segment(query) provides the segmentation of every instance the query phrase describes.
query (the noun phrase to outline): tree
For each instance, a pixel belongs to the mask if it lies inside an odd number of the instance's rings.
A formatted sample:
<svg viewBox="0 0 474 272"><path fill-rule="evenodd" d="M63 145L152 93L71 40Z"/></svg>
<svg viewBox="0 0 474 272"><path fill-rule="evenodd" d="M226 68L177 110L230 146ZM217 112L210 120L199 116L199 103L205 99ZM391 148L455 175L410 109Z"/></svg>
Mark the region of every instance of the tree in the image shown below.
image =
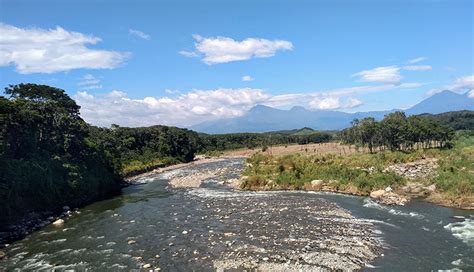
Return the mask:
<svg viewBox="0 0 474 272"><path fill-rule="evenodd" d="M386 145L392 150L400 150L405 142L407 137L407 127L408 129L405 113L397 111L399 112L396 112L386 115L380 124L380 129L381 135Z"/></svg>

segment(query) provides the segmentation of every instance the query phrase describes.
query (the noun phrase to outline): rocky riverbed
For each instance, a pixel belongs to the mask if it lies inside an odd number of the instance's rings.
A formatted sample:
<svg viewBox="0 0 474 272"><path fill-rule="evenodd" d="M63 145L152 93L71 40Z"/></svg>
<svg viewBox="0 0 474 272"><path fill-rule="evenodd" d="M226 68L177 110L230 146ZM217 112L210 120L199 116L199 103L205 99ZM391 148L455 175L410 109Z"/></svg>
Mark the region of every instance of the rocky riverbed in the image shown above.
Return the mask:
<svg viewBox="0 0 474 272"><path fill-rule="evenodd" d="M280 195L268 193L247 193L230 191L224 194L216 193L208 189L198 188L188 193L197 197L200 202L208 209L214 210L212 216L217 224L225 225L225 232L216 231L209 227L209 234L198 238L198 244L207 241L209 252L220 252L213 261L213 266L218 270L229 270L256 269L262 271L298 271L302 269L306 271L343 270L358 270L363 268L382 253L382 242L377 229L372 222L356 219L347 211L328 201L318 198L309 199L292 195Z"/></svg>
<svg viewBox="0 0 474 272"><path fill-rule="evenodd" d="M464 269L472 268L470 240L465 238L471 227L470 214L454 217L451 210L429 205L419 213L409 204L399 207L380 205L365 198L326 193L277 191L259 192L240 191L228 187L229 181L233 185L242 171L243 159L227 159L220 161L187 166L138 179L136 185L124 188L123 195L90 205L66 216L62 224L48 225L5 248L0 261L0 271L39 271L43 270L108 271L186 271L190 270L207 271L238 271L247 270L270 271L302 271L363 270L371 265L380 266L389 271L408 271L415 266L425 271L457 267ZM190 184L187 177L201 177L199 182ZM174 179L182 179L174 185L170 182Z"/></svg>

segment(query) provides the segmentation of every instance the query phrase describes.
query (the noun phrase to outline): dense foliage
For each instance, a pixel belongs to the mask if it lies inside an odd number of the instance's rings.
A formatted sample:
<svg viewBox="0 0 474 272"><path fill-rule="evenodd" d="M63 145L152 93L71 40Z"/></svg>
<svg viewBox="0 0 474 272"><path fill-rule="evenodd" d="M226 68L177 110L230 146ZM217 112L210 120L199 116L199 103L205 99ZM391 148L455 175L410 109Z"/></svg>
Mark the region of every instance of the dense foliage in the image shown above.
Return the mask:
<svg viewBox="0 0 474 272"><path fill-rule="evenodd" d="M435 146L443 147L453 139L454 133L453 129L440 123L434 119L424 118L417 116L406 117L403 112L396 112L386 115L382 121L378 122L373 118L369 117L361 120L355 119L352 123L352 127L345 129L341 132L341 140L345 143L368 147L371 153L377 148L382 149L388 148L393 151L398 150L411 150L415 148L429 148Z"/></svg>
<svg viewBox="0 0 474 272"><path fill-rule="evenodd" d="M265 148L272 145L305 144L312 143L319 143L328 142L333 139L332 133L311 131L310 133L299 133L297 131L294 133L281 132L261 133L245 133L223 134L212 135L204 134L200 134L201 144L201 151L220 151L232 149L247 148L251 149L258 148Z"/></svg>
<svg viewBox="0 0 474 272"><path fill-rule="evenodd" d="M111 158L99 147L88 139L88 126L79 115L79 106L62 90L43 85L27 84L6 87L5 92L8 97L0 97L0 145L0 198L3 202L0 206L0 225L13 215L20 217L29 211L54 210L61 209L62 205L76 206L116 193L120 187L120 179Z"/></svg>
<svg viewBox="0 0 474 272"><path fill-rule="evenodd" d="M92 141L103 148L114 160L115 164L120 165L121 173L124 175L134 174L152 169L161 166L181 162L188 162L192 160L200 145L200 140L197 133L189 130L163 126L157 126L138 128L130 128L113 125L110 129L93 127L90 128L90 137Z"/></svg>
<svg viewBox="0 0 474 272"><path fill-rule="evenodd" d="M463 110L463 111L448 112L437 114L423 114L418 116L425 118L436 121L446 126L448 126L455 130L474 130L474 111Z"/></svg>

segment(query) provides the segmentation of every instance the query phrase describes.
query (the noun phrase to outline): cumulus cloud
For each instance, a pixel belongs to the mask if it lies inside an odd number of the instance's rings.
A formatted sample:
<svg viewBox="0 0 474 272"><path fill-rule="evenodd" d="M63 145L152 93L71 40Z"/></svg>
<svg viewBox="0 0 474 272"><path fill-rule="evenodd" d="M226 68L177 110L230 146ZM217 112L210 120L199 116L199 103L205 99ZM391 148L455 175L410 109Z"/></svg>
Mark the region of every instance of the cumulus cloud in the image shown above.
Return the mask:
<svg viewBox="0 0 474 272"><path fill-rule="evenodd" d="M181 92L179 90L165 89L165 93L170 94L177 94Z"/></svg>
<svg viewBox="0 0 474 272"><path fill-rule="evenodd" d="M395 84L400 82L402 78L400 74L400 68L396 66L387 66L383 67L378 67L370 70L366 70L353 74L352 77L358 77L360 81L366 82L389 83Z"/></svg>
<svg viewBox="0 0 474 272"><path fill-rule="evenodd" d="M97 44L101 39L90 35L86 35L81 33L68 31L58 26L54 29L26 28L19 28L8 24L0 23L0 66L14 65L17 71L22 74L41 73L51 73L65 71L82 68L93 69L110 69L119 66L129 55L129 53L94 49L90 49L85 45L92 44Z"/></svg>
<svg viewBox="0 0 474 272"><path fill-rule="evenodd" d="M255 79L251 77L252 76L247 75L242 77L242 81L252 81Z"/></svg>
<svg viewBox="0 0 474 272"><path fill-rule="evenodd" d="M309 105L311 109L324 110L348 109L362 105L361 101L355 98L349 97L344 99L340 97L333 97L319 98L317 97L310 101Z"/></svg>
<svg viewBox="0 0 474 272"><path fill-rule="evenodd" d="M427 59L426 57L419 57L412 59L408 61L408 63L413 64L421 62Z"/></svg>
<svg viewBox="0 0 474 272"><path fill-rule="evenodd" d="M139 30L133 29L129 29L129 34L142 39L145 40L150 40L151 38L151 36L150 35L143 32Z"/></svg>
<svg viewBox="0 0 474 272"><path fill-rule="evenodd" d="M428 65L408 65L403 67L404 70L415 71L425 71L432 70L432 66Z"/></svg>
<svg viewBox="0 0 474 272"><path fill-rule="evenodd" d="M445 90L448 90L459 93L463 93L467 91L469 91L468 97L472 98L472 90L474 90L474 75L470 75L466 76L460 77L454 80L451 84L443 86L439 88L435 88L428 91L427 95L432 95Z"/></svg>
<svg viewBox="0 0 474 272"><path fill-rule="evenodd" d="M169 97L146 97L142 99L131 99L124 92L118 91L114 91L110 93L101 95L93 95L86 92L78 92L74 97L79 105L81 105L81 115L87 121L97 125L108 126L113 123L129 126L146 126L159 124L187 126L208 120L223 118L229 118L239 116L243 114L251 107L257 104L265 102L270 96L269 94L260 89L243 88L237 89L196 90L178 96L173 98Z"/></svg>
<svg viewBox="0 0 474 272"><path fill-rule="evenodd" d="M125 92L116 90L109 93L98 95L85 92L78 92L74 97L81 108L81 113L84 119L93 124L103 126L109 126L114 123L126 126L147 126L159 124L182 126L189 126L205 121L242 116L252 107L259 104L275 107L288 107L297 105L322 110L341 110L355 108L363 103L355 97L360 94L411 88L422 85L422 83L405 83L397 85L389 84L377 86L362 86L303 93L299 92L277 95L273 95L261 89L250 88L205 90L195 90L175 96L155 97L146 97L142 99L131 99Z"/></svg>
<svg viewBox="0 0 474 272"><path fill-rule="evenodd" d="M265 58L274 56L278 50L293 50L293 45L291 42L283 40L272 40L253 38L248 38L241 41L237 41L231 38L225 37L211 37L207 38L198 35L194 35L195 43L195 52L183 51L178 52L182 55L188 57L198 57L203 56L202 61L209 65L238 61L248 60L252 58Z"/></svg>
<svg viewBox="0 0 474 272"><path fill-rule="evenodd" d="M327 110L332 109L336 109L340 107L340 103L339 98L333 97L329 97L327 98L316 98L312 100L309 104L311 108L316 109Z"/></svg>
<svg viewBox="0 0 474 272"><path fill-rule="evenodd" d="M100 85L100 80L94 77L94 76L90 74L85 74L77 84L78 85L80 90L86 90L97 89L101 89L102 87L102 85Z"/></svg>

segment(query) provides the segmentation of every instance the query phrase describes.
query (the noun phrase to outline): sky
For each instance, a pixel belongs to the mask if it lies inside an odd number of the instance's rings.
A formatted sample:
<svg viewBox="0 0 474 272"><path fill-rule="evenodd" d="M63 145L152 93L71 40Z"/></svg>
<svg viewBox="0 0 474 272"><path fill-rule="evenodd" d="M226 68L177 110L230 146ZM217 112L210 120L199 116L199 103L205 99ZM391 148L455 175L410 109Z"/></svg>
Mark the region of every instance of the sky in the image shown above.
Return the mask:
<svg viewBox="0 0 474 272"><path fill-rule="evenodd" d="M442 90L466 93L474 99L474 36L473 29L474 1L374 1L247 1L148 1L30 0L0 0L0 86L23 83L45 84L63 89L81 106L81 115L87 122L103 127L113 123L125 126L146 126L160 124L187 127L204 121L241 116L253 106L260 104L283 109L300 106L313 110L336 110L350 112L397 109L405 109Z"/></svg>

